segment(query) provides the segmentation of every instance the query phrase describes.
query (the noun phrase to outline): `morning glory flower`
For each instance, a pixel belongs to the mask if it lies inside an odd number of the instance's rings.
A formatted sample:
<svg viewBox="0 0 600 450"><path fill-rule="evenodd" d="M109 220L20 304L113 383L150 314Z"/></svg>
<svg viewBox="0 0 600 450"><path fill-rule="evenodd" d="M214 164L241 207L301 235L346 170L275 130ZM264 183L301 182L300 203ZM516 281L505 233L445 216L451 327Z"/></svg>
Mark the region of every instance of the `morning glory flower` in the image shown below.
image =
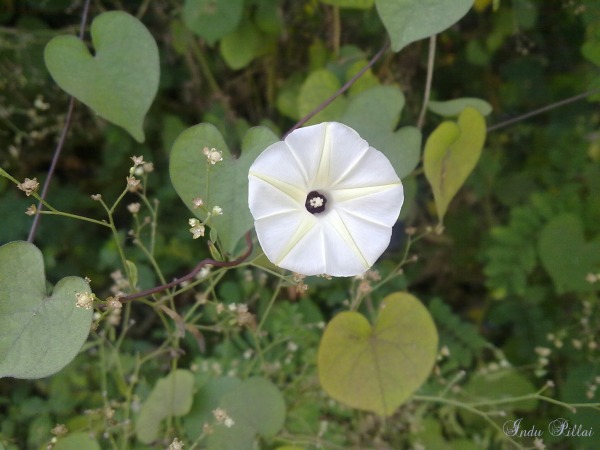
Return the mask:
<svg viewBox="0 0 600 450"><path fill-rule="evenodd" d="M305 275L353 276L363 273L370 268L389 245L392 228L398 217L404 199L402 184L388 159L380 152L372 147L351 128L340 123L327 122L295 130L282 141L276 142L263 151L249 169L249 208L255 220L255 227L260 244L267 258L277 266Z"/></svg>

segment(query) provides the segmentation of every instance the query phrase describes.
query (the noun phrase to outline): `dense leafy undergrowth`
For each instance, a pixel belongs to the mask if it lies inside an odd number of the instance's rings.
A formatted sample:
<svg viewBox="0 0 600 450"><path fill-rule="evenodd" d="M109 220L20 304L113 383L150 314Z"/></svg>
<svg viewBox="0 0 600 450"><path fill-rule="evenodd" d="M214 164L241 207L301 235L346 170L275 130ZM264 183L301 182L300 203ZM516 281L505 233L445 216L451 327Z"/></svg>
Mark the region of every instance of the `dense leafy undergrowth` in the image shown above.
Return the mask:
<svg viewBox="0 0 600 450"><path fill-rule="evenodd" d="M454 0L196 0L0 1L0 378L0 449L309 449L600 448L600 313L600 144L599 123L600 7L595 0ZM277 267L264 256L255 234L250 255L245 237L254 224L248 205L248 171L258 154L296 127L338 121L351 127L386 156L404 186L404 203L387 249L367 273L354 277L302 276ZM42 182L52 179L37 231L28 238L41 191L32 180ZM513 118L589 91L587 97L510 122ZM57 145L63 148L53 175L48 170ZM88 12L83 42L76 37L84 10ZM161 290L148 291L192 271L192 275ZM67 121L70 126L64 144L58 142ZM71 95L76 99L72 116L67 118Z"/></svg>

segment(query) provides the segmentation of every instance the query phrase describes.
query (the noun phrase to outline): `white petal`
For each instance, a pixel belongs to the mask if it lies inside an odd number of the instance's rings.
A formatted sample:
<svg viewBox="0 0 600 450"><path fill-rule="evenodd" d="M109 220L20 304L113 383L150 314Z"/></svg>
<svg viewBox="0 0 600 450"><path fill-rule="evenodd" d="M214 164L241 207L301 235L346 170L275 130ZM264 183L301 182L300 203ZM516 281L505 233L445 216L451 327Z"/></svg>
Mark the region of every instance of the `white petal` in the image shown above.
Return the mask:
<svg viewBox="0 0 600 450"><path fill-rule="evenodd" d="M331 189L345 189L350 188L379 186L391 184L399 184L400 180L388 159L379 151L371 147L366 151L361 158L342 178L337 180L331 187Z"/></svg>
<svg viewBox="0 0 600 450"><path fill-rule="evenodd" d="M296 159L288 145L284 141L279 141L268 147L260 154L249 169L249 173L260 177L262 176L282 181L291 184L304 191L307 189L305 173L303 168Z"/></svg>
<svg viewBox="0 0 600 450"><path fill-rule="evenodd" d="M313 215L304 211L291 211L262 218L255 221L255 227L260 244L265 254L270 261L281 267L288 268L280 264L294 249L312 229L316 228L318 222Z"/></svg>
<svg viewBox="0 0 600 450"><path fill-rule="evenodd" d="M391 237L392 230L391 226L384 225L344 211L339 211L340 217L356 245L362 256L367 262L367 267L371 267L377 260L389 245Z"/></svg>
<svg viewBox="0 0 600 450"><path fill-rule="evenodd" d="M348 213L361 218L368 222L390 227L397 221L404 198L403 189L402 184L378 186L371 188L362 188L335 190L330 192L330 197L335 203L336 210L344 217L342 213Z"/></svg>
<svg viewBox="0 0 600 450"><path fill-rule="evenodd" d="M328 183L329 187L335 186L346 174L354 169L358 166L369 149L368 143L353 129L343 124L335 122L329 122L327 129L327 136L331 147L330 158L330 166L328 176Z"/></svg>
<svg viewBox="0 0 600 450"><path fill-rule="evenodd" d="M249 175L249 196L248 200L250 210L255 220L291 211L305 211L304 199L300 200L291 196L277 187L253 175Z"/></svg>
<svg viewBox="0 0 600 450"><path fill-rule="evenodd" d="M315 125L306 127L295 130L285 138L285 142L303 170L306 182L312 190L314 187L313 182L316 177L318 168L321 161L327 122Z"/></svg>
<svg viewBox="0 0 600 450"><path fill-rule="evenodd" d="M321 222L317 221L316 225L307 232L296 244L287 255L287 256L280 261L278 265L283 268L305 275L318 275L326 273L326 250Z"/></svg>

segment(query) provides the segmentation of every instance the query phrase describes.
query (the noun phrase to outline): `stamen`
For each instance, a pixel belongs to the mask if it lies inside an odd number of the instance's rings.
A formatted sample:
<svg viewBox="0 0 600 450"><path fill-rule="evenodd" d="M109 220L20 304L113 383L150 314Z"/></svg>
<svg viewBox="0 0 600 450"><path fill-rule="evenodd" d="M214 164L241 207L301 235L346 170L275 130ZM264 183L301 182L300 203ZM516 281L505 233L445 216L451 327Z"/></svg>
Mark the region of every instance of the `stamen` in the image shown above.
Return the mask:
<svg viewBox="0 0 600 450"><path fill-rule="evenodd" d="M325 206L327 202L327 198L322 194L316 191L311 191L307 196L305 204L307 211L313 214L321 213L325 211Z"/></svg>

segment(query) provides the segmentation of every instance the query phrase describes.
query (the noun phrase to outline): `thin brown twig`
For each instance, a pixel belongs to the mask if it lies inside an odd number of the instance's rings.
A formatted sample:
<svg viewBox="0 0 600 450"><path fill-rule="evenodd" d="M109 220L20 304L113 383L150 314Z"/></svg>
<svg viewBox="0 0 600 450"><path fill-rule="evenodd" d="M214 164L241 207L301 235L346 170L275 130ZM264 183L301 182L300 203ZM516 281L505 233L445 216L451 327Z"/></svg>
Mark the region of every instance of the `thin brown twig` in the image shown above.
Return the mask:
<svg viewBox="0 0 600 450"><path fill-rule="evenodd" d="M492 125L487 128L488 133L511 125L537 115L545 113L549 111L583 99L595 94L600 93L600 87L586 92L570 97L540 108L502 122Z"/></svg>
<svg viewBox="0 0 600 450"><path fill-rule="evenodd" d="M382 47L365 66L339 89L316 108L299 121L285 134L284 138L293 131L302 126L309 120L324 109L338 97L348 89L368 70L385 54L389 46L389 42L386 42Z"/></svg>
<svg viewBox="0 0 600 450"><path fill-rule="evenodd" d="M123 303L139 298L148 296L176 286L191 279L200 272L201 269L208 265L219 267L232 267L237 265L244 261L251 253L253 249L252 236L250 230L246 235L247 250L241 256L234 260L230 261L219 261L209 258L203 260L189 273L166 284L128 295L124 297L120 297L119 300Z"/></svg>
<svg viewBox="0 0 600 450"><path fill-rule="evenodd" d="M31 226L27 241L31 243L34 239L41 219L41 211L49 189L50 183L52 179L69 130L71 125L75 103L74 97L70 95L69 103L64 125L56 147L53 156L47 175L43 185L36 213ZM86 0L83 7L78 38L83 39L85 31L91 0Z"/></svg>

